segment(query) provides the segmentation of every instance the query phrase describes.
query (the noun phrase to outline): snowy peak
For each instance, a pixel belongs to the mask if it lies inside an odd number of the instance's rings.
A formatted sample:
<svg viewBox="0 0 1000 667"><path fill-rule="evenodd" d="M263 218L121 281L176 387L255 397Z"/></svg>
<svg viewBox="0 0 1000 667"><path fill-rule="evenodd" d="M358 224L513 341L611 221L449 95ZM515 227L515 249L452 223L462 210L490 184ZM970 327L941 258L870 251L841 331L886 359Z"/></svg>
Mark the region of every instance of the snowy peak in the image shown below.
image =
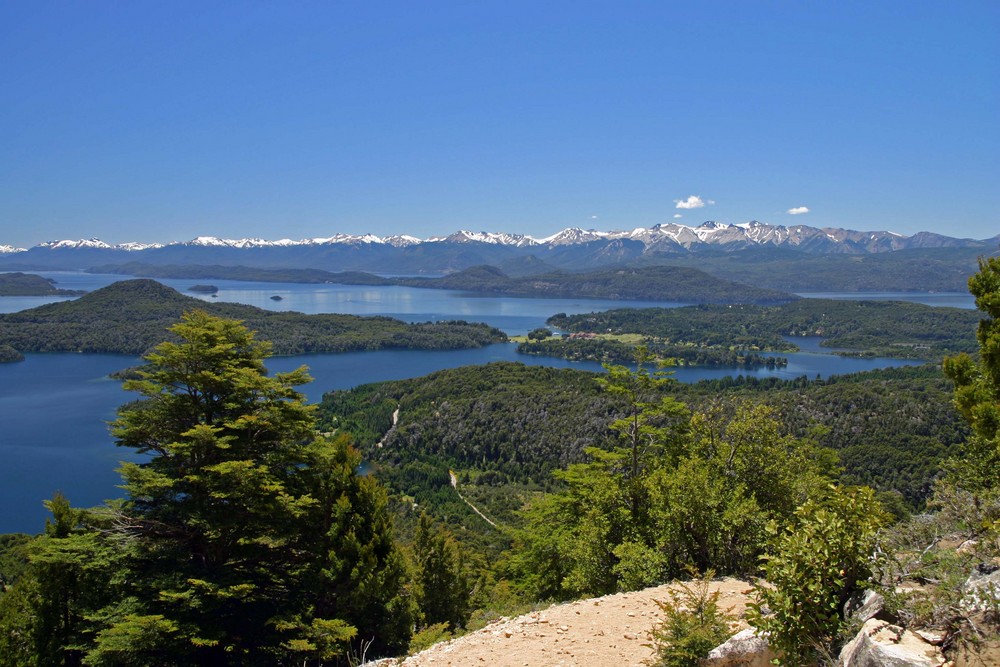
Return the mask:
<svg viewBox="0 0 1000 667"><path fill-rule="evenodd" d="M446 237L432 240L459 243L465 243L474 242L495 245L522 247L533 245L537 245L537 241L527 236L519 234L496 233L484 232L476 232L464 230L460 230Z"/></svg>
<svg viewBox="0 0 1000 667"><path fill-rule="evenodd" d="M551 246L587 243L609 237L612 234L608 232L601 232L592 229L588 230L584 230L580 228L572 227L563 230L549 237L538 239L538 242L544 244Z"/></svg>
<svg viewBox="0 0 1000 667"><path fill-rule="evenodd" d="M113 246L95 238L90 239L72 240L59 240L46 242L39 245L39 247L51 249L67 249L90 248L110 249Z"/></svg>
<svg viewBox="0 0 1000 667"><path fill-rule="evenodd" d="M416 237L407 235L394 235L383 238L385 243L394 247L405 247L415 245L421 243L420 239Z"/></svg>
<svg viewBox="0 0 1000 667"><path fill-rule="evenodd" d="M114 248L129 251L139 251L163 247L162 244L156 243L127 242L113 246Z"/></svg>
<svg viewBox="0 0 1000 667"><path fill-rule="evenodd" d="M27 250L23 248L19 248L9 245L0 245L0 254L10 254L23 252Z"/></svg>

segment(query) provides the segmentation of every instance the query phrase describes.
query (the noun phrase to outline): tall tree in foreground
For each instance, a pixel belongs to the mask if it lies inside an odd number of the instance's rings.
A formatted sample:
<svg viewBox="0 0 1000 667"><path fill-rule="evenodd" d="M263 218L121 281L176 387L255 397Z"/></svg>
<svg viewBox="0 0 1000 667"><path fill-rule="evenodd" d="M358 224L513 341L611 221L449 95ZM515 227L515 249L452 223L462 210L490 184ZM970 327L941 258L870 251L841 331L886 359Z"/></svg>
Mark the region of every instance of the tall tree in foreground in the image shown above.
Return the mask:
<svg viewBox="0 0 1000 667"><path fill-rule="evenodd" d="M963 453L961 465L956 468L959 483L972 491L990 490L1000 488L1000 320L1000 258L980 258L978 272L969 279L969 289L975 298L976 307L988 317L980 322L977 332L980 359L976 360L964 353L946 359L944 363L945 375L955 383L955 404L974 431Z"/></svg>
<svg viewBox="0 0 1000 667"><path fill-rule="evenodd" d="M425 625L447 623L450 630L464 626L468 620L469 612L470 585L465 573L457 542L445 529L435 524L429 515L424 511L417 522L414 544L414 557L416 569L417 597Z"/></svg>
<svg viewBox="0 0 1000 667"><path fill-rule="evenodd" d="M129 596L98 614L103 621L86 658L89 664L267 665L332 659L344 652L347 641L358 634L381 634L376 612L359 604L342 604L354 589L378 582L380 602L400 597L402 571L392 543L382 490L354 474L355 457L346 443L321 441L314 435L312 410L294 388L310 380L304 368L269 377L263 363L270 349L237 321L220 319L195 310L170 329L178 340L159 344L138 379L124 385L144 398L121 409L112 429L118 444L150 456L145 462L124 464L121 470L128 499L117 516L113 537L126 555L126 571L117 575L129 582ZM405 645L406 637L379 637L381 646Z"/></svg>

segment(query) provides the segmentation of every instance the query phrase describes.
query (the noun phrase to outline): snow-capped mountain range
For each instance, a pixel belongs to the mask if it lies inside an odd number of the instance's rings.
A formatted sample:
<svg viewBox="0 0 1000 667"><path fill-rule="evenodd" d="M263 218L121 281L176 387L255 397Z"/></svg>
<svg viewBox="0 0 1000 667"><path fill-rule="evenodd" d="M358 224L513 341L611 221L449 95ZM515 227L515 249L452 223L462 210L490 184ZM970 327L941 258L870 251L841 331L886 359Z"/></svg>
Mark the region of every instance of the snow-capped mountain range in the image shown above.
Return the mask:
<svg viewBox="0 0 1000 667"><path fill-rule="evenodd" d="M159 265L220 265L265 268L311 268L332 271L363 271L388 274L445 273L479 265L492 265L521 275L557 269L581 270L688 255L767 251L807 255L863 255L919 248L968 248L977 253L995 252L1000 236L984 240L953 238L927 232L906 236L886 231L865 232L836 228L772 225L754 221L741 224L722 224L710 221L694 227L672 223L619 231L568 228L545 238L509 233L459 231L446 236L422 239L406 235L385 236L336 234L322 238L269 240L261 238L224 239L205 235L188 241L159 244L130 243L110 244L97 239L51 241L26 249L0 245L0 270L27 270L106 269L128 263Z"/></svg>
<svg viewBox="0 0 1000 667"><path fill-rule="evenodd" d="M592 229L568 228L550 236L539 238L521 234L482 232L461 230L447 236L422 239L408 235L378 236L374 234L357 235L337 234L332 236L297 240L288 239L270 240L259 238L227 239L209 236L201 236L188 241L167 243L131 243L109 244L95 238L78 240L58 240L38 244L35 248L52 250L97 249L133 252L175 246L206 247L244 249L335 245L383 245L401 248L428 243L477 243L518 248L553 247L624 239L641 242L648 250L681 250L694 251L703 246L712 246L733 250L757 246L787 247L813 253L842 252L856 254L888 251L920 247L943 247L980 245L994 240L960 239L927 232L907 236L887 231L857 231L838 228L817 228L804 225L788 226L767 224L755 221L739 224L725 224L709 221L695 227L671 223L623 231L600 231ZM0 244L0 254L28 252L24 249Z"/></svg>

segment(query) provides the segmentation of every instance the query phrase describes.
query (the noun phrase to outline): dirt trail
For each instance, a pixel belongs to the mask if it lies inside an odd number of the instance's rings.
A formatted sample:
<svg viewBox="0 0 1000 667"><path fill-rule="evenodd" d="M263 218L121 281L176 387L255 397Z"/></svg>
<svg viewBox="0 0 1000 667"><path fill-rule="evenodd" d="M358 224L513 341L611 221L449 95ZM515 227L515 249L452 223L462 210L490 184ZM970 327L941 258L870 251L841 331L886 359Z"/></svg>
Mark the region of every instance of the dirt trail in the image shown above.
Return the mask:
<svg viewBox="0 0 1000 667"><path fill-rule="evenodd" d="M474 633L436 645L399 663L391 662L381 664L399 664L405 667L429 667L483 665L502 667L542 667L546 666L609 667L640 665L652 656L649 633L662 617L655 600L667 600L668 585L636 592L619 594L558 605L512 619L502 619ZM713 583L713 590L720 590L720 607L740 616L748 600L749 583L735 579L725 579Z"/></svg>
<svg viewBox="0 0 1000 667"><path fill-rule="evenodd" d="M458 488L458 480L457 475L453 471L449 470L451 485L456 491L460 499L464 502L477 514L485 521L494 528L500 528L491 520L472 503L462 495Z"/></svg>

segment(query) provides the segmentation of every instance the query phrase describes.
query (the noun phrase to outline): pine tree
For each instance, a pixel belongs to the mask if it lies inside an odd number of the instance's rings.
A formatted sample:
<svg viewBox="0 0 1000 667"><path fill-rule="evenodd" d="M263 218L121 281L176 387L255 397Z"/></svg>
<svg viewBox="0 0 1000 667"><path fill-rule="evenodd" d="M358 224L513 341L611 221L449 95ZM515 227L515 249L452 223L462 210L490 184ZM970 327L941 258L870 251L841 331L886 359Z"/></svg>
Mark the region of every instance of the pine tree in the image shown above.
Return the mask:
<svg viewBox="0 0 1000 667"><path fill-rule="evenodd" d="M1000 257L980 258L978 272L969 279L969 289L975 298L976 307L988 316L980 322L977 332L979 347L979 359L975 360L965 353L944 360L944 373L955 383L955 405L972 427L973 434L963 453L962 461L955 468L959 481L971 491L994 489L1000 486Z"/></svg>
<svg viewBox="0 0 1000 667"><path fill-rule="evenodd" d="M469 583L464 571L461 556L456 542L445 530L435 525L428 514L422 513L418 521L415 536L414 548L417 571L418 601L425 625L447 623L451 630L465 625L469 615Z"/></svg>
<svg viewBox="0 0 1000 667"><path fill-rule="evenodd" d="M122 465L126 501L114 517L112 538L126 557L118 578L127 581L127 596L94 616L101 622L87 653L87 664L273 665L292 660L327 660L343 653L352 636L386 630L376 617L392 614L388 607L401 597L401 579L382 490L355 475L356 455L346 442L328 442L315 437L312 409L294 388L310 380L304 368L269 377L263 363L270 349L241 324L194 311L170 329L177 339L160 344L149 356L140 378L124 384L144 398L123 407L111 429L119 444L149 456L144 462ZM375 600L357 604L357 592L379 588ZM380 638L382 645L406 643L398 637Z"/></svg>

